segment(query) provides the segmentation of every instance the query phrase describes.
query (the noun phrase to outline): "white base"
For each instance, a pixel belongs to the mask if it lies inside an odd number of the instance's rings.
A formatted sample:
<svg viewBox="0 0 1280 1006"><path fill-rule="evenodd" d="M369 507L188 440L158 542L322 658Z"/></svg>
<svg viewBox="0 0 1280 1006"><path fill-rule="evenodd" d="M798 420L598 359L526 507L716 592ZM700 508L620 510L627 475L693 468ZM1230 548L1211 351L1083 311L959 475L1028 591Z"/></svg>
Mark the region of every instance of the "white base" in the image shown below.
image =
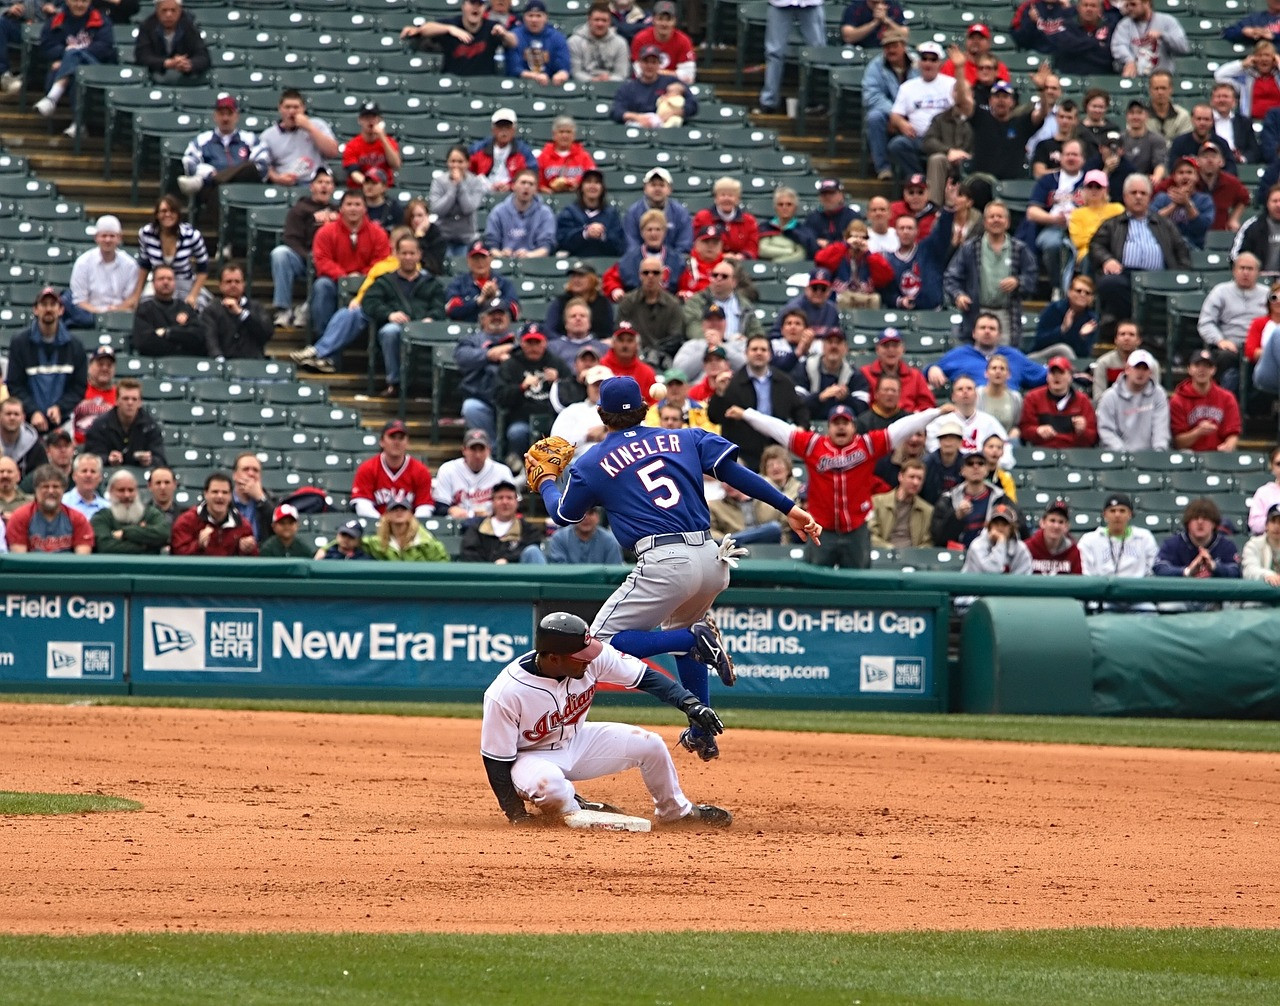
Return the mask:
<svg viewBox="0 0 1280 1006"><path fill-rule="evenodd" d="M578 829L612 831L650 832L653 824L649 819L593 810L577 810L563 816L562 820L569 828Z"/></svg>

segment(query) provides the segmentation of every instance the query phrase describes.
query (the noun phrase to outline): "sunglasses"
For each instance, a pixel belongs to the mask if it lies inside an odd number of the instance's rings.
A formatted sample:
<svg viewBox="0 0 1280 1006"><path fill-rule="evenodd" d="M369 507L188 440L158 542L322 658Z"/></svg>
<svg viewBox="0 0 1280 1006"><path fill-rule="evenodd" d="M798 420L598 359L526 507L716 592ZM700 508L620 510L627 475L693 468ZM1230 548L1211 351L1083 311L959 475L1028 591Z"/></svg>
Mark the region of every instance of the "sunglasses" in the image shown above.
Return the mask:
<svg viewBox="0 0 1280 1006"><path fill-rule="evenodd" d="M921 62L934 62L939 61L939 57L931 54L922 54L918 57Z"/></svg>
<svg viewBox="0 0 1280 1006"><path fill-rule="evenodd" d="M651 269L649 270L640 270L640 275L661 275L663 270L655 270Z"/></svg>

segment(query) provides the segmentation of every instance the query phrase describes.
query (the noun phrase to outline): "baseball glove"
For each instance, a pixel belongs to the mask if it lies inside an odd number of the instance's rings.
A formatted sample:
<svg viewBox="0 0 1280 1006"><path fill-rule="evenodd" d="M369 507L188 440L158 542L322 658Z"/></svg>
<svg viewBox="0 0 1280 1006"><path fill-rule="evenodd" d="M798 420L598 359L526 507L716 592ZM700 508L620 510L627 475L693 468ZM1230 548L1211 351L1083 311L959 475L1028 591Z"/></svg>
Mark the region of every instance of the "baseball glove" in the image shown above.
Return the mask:
<svg viewBox="0 0 1280 1006"><path fill-rule="evenodd" d="M528 487L536 492L542 482L549 478L557 479L572 460L575 452L575 446L561 437L547 437L536 442L530 446L525 456L526 464L525 476Z"/></svg>

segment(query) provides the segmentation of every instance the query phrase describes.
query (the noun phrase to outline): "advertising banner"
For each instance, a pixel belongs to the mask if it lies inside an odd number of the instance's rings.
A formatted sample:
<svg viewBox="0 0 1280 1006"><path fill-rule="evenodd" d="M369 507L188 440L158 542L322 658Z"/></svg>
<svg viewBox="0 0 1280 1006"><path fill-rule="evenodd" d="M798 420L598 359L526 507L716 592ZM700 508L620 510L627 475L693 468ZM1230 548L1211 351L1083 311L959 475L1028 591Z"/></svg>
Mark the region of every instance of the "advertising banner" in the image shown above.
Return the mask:
<svg viewBox="0 0 1280 1006"><path fill-rule="evenodd" d="M758 605L717 605L713 610L729 651L733 656L738 678L735 691L745 694L851 698L902 699L935 702L937 609L864 605L845 607Z"/></svg>
<svg viewBox="0 0 1280 1006"><path fill-rule="evenodd" d="M0 597L0 677L8 681L86 683L101 685L123 685L126 666L126 598L119 596L83 594L7 593Z"/></svg>
<svg viewBox="0 0 1280 1006"><path fill-rule="evenodd" d="M247 685L255 687L424 688L484 690L505 663L531 647L531 605L529 601L442 601L437 600L172 597L137 596L133 601L130 631L137 683Z"/></svg>

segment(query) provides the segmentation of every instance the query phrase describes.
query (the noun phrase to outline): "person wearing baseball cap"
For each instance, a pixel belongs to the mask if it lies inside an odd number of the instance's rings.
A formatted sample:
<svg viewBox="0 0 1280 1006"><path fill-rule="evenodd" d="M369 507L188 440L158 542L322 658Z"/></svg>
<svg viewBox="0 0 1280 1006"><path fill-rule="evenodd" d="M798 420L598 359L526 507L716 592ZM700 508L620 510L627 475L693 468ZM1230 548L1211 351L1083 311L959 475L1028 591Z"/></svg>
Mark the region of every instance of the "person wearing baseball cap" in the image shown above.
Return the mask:
<svg viewBox="0 0 1280 1006"><path fill-rule="evenodd" d="M800 311L806 320L805 327L817 332L840 327L839 309L832 295L833 274L828 269L818 268L810 272L806 287L783 305L778 311L768 334L770 338L781 338L784 319L793 312Z"/></svg>
<svg viewBox="0 0 1280 1006"><path fill-rule="evenodd" d="M628 209L622 222L629 253L643 244L654 252L660 247L664 249L666 258L686 256L693 248L692 218L687 208L672 196L672 175L665 167L655 166L645 172L643 194ZM657 243L647 239L642 232L642 218L652 210L661 211L666 221L666 235L659 235ZM672 283L680 273L678 268L672 274Z"/></svg>
<svg viewBox="0 0 1280 1006"><path fill-rule="evenodd" d="M556 386L556 396L562 408L551 427L550 435L563 438L581 450L603 438L605 432L598 413L601 388L604 382L616 376L611 369L597 362L579 370L576 377L566 379ZM569 393L561 394L563 388Z"/></svg>
<svg viewBox="0 0 1280 1006"><path fill-rule="evenodd" d="M633 41L631 51L635 75L624 82L615 94L610 110L610 117L615 122L632 124L647 129L661 129L664 123L658 113L658 102L662 97L683 99L682 121L685 125L698 114L698 100L686 85L693 82L696 63L692 44L686 36L671 50L653 41L642 41L641 37L653 29L643 29ZM687 80L682 79L679 68L683 63ZM674 17L670 23L674 30Z"/></svg>
<svg viewBox="0 0 1280 1006"><path fill-rule="evenodd" d="M510 72L505 62L509 53L517 44L516 36L508 27L504 15L491 15L486 5L476 0L465 0L457 15L443 20L429 20L420 25L410 24L400 31L401 40L411 40L414 47L437 49L444 55L440 73L461 77L505 75ZM497 60L501 49L504 63L500 65Z"/></svg>
<svg viewBox="0 0 1280 1006"><path fill-rule="evenodd" d="M1245 545L1242 551L1242 575L1244 579L1262 581L1273 587L1280 587L1280 503L1274 503L1261 510L1261 521L1255 522L1253 511L1255 505L1251 505L1250 526L1256 533ZM1271 457L1277 457L1274 449Z"/></svg>
<svg viewBox="0 0 1280 1006"><path fill-rule="evenodd" d="M962 71L966 84L977 92L980 88L984 93L977 94L980 105L991 92L993 83L1002 82L1008 84L1011 78L1007 65L992 52L992 30L984 24L976 23L969 26L966 33L964 58L959 66L949 57L942 65L940 74L954 78L961 75L956 71ZM991 71L983 71L989 65Z"/></svg>
<svg viewBox="0 0 1280 1006"><path fill-rule="evenodd" d="M463 435L461 455L442 464L433 476L432 491L436 516L448 516L458 521L487 516L491 511L492 489L499 483L514 482L515 478L509 466L492 458L492 438L484 428L470 428Z"/></svg>
<svg viewBox="0 0 1280 1006"><path fill-rule="evenodd" d="M409 430L403 419L393 419L384 423L379 440L380 451L362 462L355 473L351 494L351 504L357 516L367 521L377 521L394 500L407 506L419 517L431 516L433 509L430 471L424 463L409 454Z"/></svg>
<svg viewBox="0 0 1280 1006"><path fill-rule="evenodd" d="M723 249L723 229L717 225L709 224L696 231L694 247L679 277L677 291L679 295L686 301L709 286L712 271L719 265L724 264L731 267L733 262L726 260Z"/></svg>
<svg viewBox="0 0 1280 1006"><path fill-rule="evenodd" d="M1019 430L1024 444L1053 448L1078 448L1095 446L1098 440L1097 420L1090 397L1073 386L1074 362L1066 356L1053 356L1047 363L1046 384L1025 392Z"/></svg>
<svg viewBox="0 0 1280 1006"><path fill-rule="evenodd" d="M347 188L361 188L371 169L380 169L383 185L389 188L395 186L395 173L402 166L402 157L397 140L388 135L379 104L372 100L367 100L360 107L357 114L359 130L355 137L347 141L343 151L343 167L347 173Z"/></svg>
<svg viewBox="0 0 1280 1006"><path fill-rule="evenodd" d="M487 310L495 299L501 299L511 310L512 318L519 317L519 300L515 285L505 276L492 271L491 252L483 240L477 240L467 247L466 259L468 272L453 276L445 292L445 315L452 321L477 322L483 310Z"/></svg>
<svg viewBox="0 0 1280 1006"><path fill-rule="evenodd" d="M1169 399L1170 429L1174 449L1181 450L1230 452L1236 450L1242 427L1239 407L1235 397L1214 380L1217 368L1217 355L1208 347L1194 350L1187 363L1188 377L1177 385Z"/></svg>
<svg viewBox="0 0 1280 1006"><path fill-rule="evenodd" d="M1168 178L1161 182L1151 205L1151 212L1165 216L1173 222L1184 239L1191 247L1202 248L1214 217L1213 197L1198 188L1200 179L1198 159L1191 155L1182 155L1174 160ZM1265 307L1265 288L1257 287L1260 294L1258 308ZM1254 310L1249 313L1249 322L1261 311Z"/></svg>
<svg viewBox="0 0 1280 1006"><path fill-rule="evenodd" d="M962 451L959 457L959 482L939 495L935 501L931 529L934 544L941 547L954 543L967 547L982 532L997 504L1011 502L998 482L990 478L990 464L982 449L969 451ZM938 429L947 428L948 420L944 419Z"/></svg>
<svg viewBox="0 0 1280 1006"><path fill-rule="evenodd" d="M635 33L631 40L631 58L637 62L633 70L638 77L640 70L638 62L644 58L647 51L656 50L660 60L660 68L663 73L672 74L681 82L686 85L695 83L697 70L695 46L691 38L677 27L678 12L676 3L671 0L656 0L650 11L651 23Z"/></svg>
<svg viewBox="0 0 1280 1006"><path fill-rule="evenodd" d="M953 104L954 79L939 72L946 55L941 45L933 41L927 41L917 46L917 62L918 76L909 77L902 82L894 99L890 116L890 128L895 134L888 142L888 156L897 177L904 178L924 171L925 159L922 140L936 116Z"/></svg>
<svg viewBox="0 0 1280 1006"><path fill-rule="evenodd" d="M70 332L64 319L64 305L55 287L45 286L37 295L32 313L34 317L27 330L14 335L9 345L6 385L10 396L21 401L26 413L26 421L40 434L46 433L70 419L77 404L84 398L88 382L88 369L84 344Z"/></svg>
<svg viewBox="0 0 1280 1006"><path fill-rule="evenodd" d="M929 196L927 179L925 174L916 173L907 177L903 183L902 196L891 204L890 217L895 223L902 216L911 216L916 222L916 241L921 242L926 240L931 232L938 215L940 208Z"/></svg>
<svg viewBox="0 0 1280 1006"><path fill-rule="evenodd" d="M1133 526L1134 506L1132 498L1125 492L1110 492L1103 502L1102 525L1081 536L1078 543L1081 559L1082 574L1089 576L1142 577L1151 575L1158 549L1153 534L1144 527Z"/></svg>
<svg viewBox="0 0 1280 1006"><path fill-rule="evenodd" d="M563 361L548 351L547 333L539 322L530 322L525 326L515 347L505 361L499 366L494 395L495 402L505 410L507 423L506 436L507 450L506 463L515 472L521 467L520 460L531 442L530 425L535 417L550 423L556 415L551 398L552 389L556 382L572 376L572 371Z"/></svg>
<svg viewBox="0 0 1280 1006"><path fill-rule="evenodd" d="M1096 409L1100 445L1108 449L1125 451L1168 450L1170 441L1169 405L1167 395L1157 379L1158 367L1154 357L1145 349L1136 349L1129 353L1123 373L1101 396Z"/></svg>
<svg viewBox="0 0 1280 1006"><path fill-rule="evenodd" d="M494 111L491 116L491 134L488 139L475 142L469 149L468 169L473 175L485 178L491 190L497 192L509 192L518 172L526 168L537 168L536 156L528 143L517 134L518 117L513 109L505 107ZM432 205L436 202L433 196Z"/></svg>
<svg viewBox="0 0 1280 1006"><path fill-rule="evenodd" d="M848 225L859 216L846 202L843 184L839 178L829 177L820 180L817 185L818 207L805 218L804 226L819 249L842 242Z"/></svg>
<svg viewBox="0 0 1280 1006"><path fill-rule="evenodd" d="M965 573L977 573L1015 575L1030 575L1033 571L1032 557L1026 544L1019 539L1017 531L1019 520L1015 508L1007 503L1001 502L994 505L988 513L985 528L969 544L961 571Z"/></svg>
<svg viewBox="0 0 1280 1006"><path fill-rule="evenodd" d="M507 74L525 80L542 87L559 87L569 80L572 68L570 51L567 40L563 33L549 23L545 0L525 0L520 9L521 22L515 29L516 46L507 54Z"/></svg>
<svg viewBox="0 0 1280 1006"><path fill-rule="evenodd" d="M1025 543L1031 559L1031 574L1036 575L1081 575L1082 571L1080 551L1077 544L1069 533L1071 514L1068 502L1060 496L1049 501L1039 521L1038 529L1026 539Z"/></svg>
<svg viewBox="0 0 1280 1006"><path fill-rule="evenodd" d="M314 557L315 548L299 537L299 513L296 507L288 502L275 506L272 517L272 535L259 545L259 556L267 558L285 558L310 559Z"/></svg>
<svg viewBox="0 0 1280 1006"><path fill-rule="evenodd" d="M177 179L178 188L190 200L204 189L237 182L261 184L261 176L257 166L252 160L252 152L258 137L253 131L239 129L240 110L236 98L223 92L216 98L213 108L213 129L196 134L187 146L182 159L184 174Z"/></svg>
<svg viewBox="0 0 1280 1006"><path fill-rule="evenodd" d="M333 538L316 552L315 558L326 560L349 561L366 561L372 558L364 549L362 541L365 531L365 526L359 519L353 518L339 525Z"/></svg>
<svg viewBox="0 0 1280 1006"><path fill-rule="evenodd" d="M989 32L981 25L982 32L971 29L966 40L967 56L960 56L961 65L955 89L955 105L959 114L969 119L973 133L973 154L969 167L970 173L984 173L1001 180L1025 177L1024 161L1027 143L1040 128L1052 103L1043 99L1023 112L1015 114L1016 99L1006 68L1002 78L991 83L988 108L981 107L975 97L968 63L991 59ZM1046 60L1032 80L1042 91L1048 82L1049 67ZM973 55L975 47L984 50L980 56Z"/></svg>

